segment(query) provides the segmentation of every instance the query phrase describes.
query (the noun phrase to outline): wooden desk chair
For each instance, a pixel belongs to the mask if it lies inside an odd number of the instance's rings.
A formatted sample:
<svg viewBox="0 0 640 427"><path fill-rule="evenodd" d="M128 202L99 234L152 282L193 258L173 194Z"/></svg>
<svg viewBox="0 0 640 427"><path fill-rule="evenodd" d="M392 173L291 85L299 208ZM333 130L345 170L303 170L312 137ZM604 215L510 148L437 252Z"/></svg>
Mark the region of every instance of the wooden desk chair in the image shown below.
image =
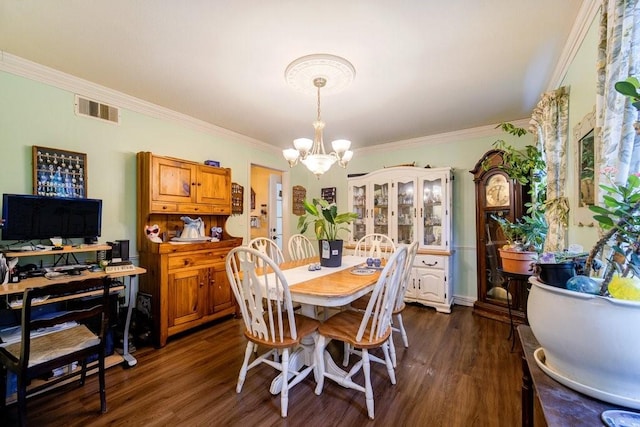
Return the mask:
<svg viewBox="0 0 640 427"><path fill-rule="evenodd" d="M403 323L402 312L406 306L404 300L410 278L414 260L418 250L419 242L415 241L407 246L407 255L404 266L399 289L394 307L392 321L392 332L400 332L405 348L409 346L407 334ZM352 303L351 308L364 311L368 306L370 295L365 295ZM397 364L395 348L393 344L393 333L390 337L390 354L392 363L395 369ZM354 349L348 345L345 345L344 357L343 362L343 366L348 366L350 355ZM395 323L393 320L395 316Z"/></svg>
<svg viewBox="0 0 640 427"><path fill-rule="evenodd" d="M357 243L355 248L354 255L363 257L372 258L388 259L395 250L396 248L394 242L387 235L375 233L371 233L362 237Z"/></svg>
<svg viewBox="0 0 640 427"><path fill-rule="evenodd" d="M87 358L97 355L98 363L100 403L101 413L106 412L105 367L105 336L108 326L109 308L109 279L94 278L57 284L35 289L29 288L24 291L23 298L21 328L21 341L0 347L0 363L2 367L0 385L2 391L6 390L7 376L9 370L17 375L17 397L19 421L21 425L26 425L27 397L71 377L79 376L80 385L84 385L87 371ZM66 311L34 319L36 299L46 298L50 301L60 298L68 301ZM27 388L33 379L48 375L55 369L71 365L77 361L81 365L81 369L72 371L40 385ZM102 289L101 296L88 308L79 304L79 299L85 297L87 290ZM67 322L79 322L76 326L33 337L32 333L41 328L50 328ZM81 322L95 321L99 330L96 334ZM0 407L5 410L6 400L3 391Z"/></svg>
<svg viewBox="0 0 640 427"><path fill-rule="evenodd" d="M396 383L394 370L389 355L389 338L391 334L391 318L398 291L407 254L406 246L401 246L392 255L382 272L372 292L366 312L351 310L341 312L331 317L318 327L318 340L316 344L316 358L318 377L315 392L319 396L322 392L325 377L331 379L344 387L351 388L365 393L366 404L369 418L374 419L374 407L373 392L370 375L370 359L369 350L375 348L382 348L385 355L385 362L392 384ZM325 348L328 342L333 339L348 343L353 347L360 350L361 359L347 372L336 373L337 367L332 365L330 370L325 367L325 362L334 363L329 353L325 353ZM362 369L364 376L364 385L354 382L352 377Z"/></svg>
<svg viewBox="0 0 640 427"><path fill-rule="evenodd" d="M282 251L275 242L275 241L269 238L263 237L258 237L251 240L248 246L257 250L263 253L269 258L279 265L285 261Z"/></svg>
<svg viewBox="0 0 640 427"><path fill-rule="evenodd" d="M317 320L294 313L287 281L276 263L266 255L258 250L246 247L237 247L230 251L226 259L226 270L230 284L240 308L246 328L244 335L248 339L244 360L239 373L236 391L240 393L248 371L263 363L267 364L282 372L281 405L281 416L286 418L288 405L288 390L306 377L315 367L315 362L299 371L290 370L289 361L290 351L299 345L301 339L315 332L320 324ZM269 348L267 352L257 356L249 363L253 353L257 352L258 346ZM281 352L281 361L271 360L271 358ZM274 275L267 274L270 269Z"/></svg>
<svg viewBox="0 0 640 427"><path fill-rule="evenodd" d="M288 249L291 260L296 260L314 257L316 256L316 251L310 240L305 236L301 234L295 234L290 237L288 244Z"/></svg>

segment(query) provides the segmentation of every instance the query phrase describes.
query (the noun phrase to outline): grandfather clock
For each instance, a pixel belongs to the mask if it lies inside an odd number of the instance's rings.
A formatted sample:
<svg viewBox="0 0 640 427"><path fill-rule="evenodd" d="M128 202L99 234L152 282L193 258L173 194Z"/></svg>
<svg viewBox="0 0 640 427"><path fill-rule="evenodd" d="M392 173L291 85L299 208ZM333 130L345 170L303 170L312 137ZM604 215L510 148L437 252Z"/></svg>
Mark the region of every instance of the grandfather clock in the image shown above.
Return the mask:
<svg viewBox="0 0 640 427"><path fill-rule="evenodd" d="M475 185L476 207L477 281L477 300L474 305L474 313L499 320L508 321L507 290L506 278L501 274L498 249L507 242L494 216L504 217L512 221L522 216L524 211L525 195L522 185L509 178L506 172L499 167L503 164L503 151L495 149L489 151L481 158L470 172L473 176ZM508 287L511 294L512 313L516 320L523 320L526 303L526 286L512 286Z"/></svg>

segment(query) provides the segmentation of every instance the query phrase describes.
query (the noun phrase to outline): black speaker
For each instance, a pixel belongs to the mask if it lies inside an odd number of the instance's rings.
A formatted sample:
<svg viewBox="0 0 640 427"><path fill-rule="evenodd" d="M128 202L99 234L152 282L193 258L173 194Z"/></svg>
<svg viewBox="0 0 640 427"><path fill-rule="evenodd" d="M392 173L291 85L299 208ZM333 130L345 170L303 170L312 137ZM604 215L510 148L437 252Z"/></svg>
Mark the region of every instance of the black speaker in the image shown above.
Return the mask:
<svg viewBox="0 0 640 427"><path fill-rule="evenodd" d="M129 240L117 240L114 242L107 242L107 244L111 246L111 250L107 252L106 256L107 260L115 262L125 261L129 261Z"/></svg>
<svg viewBox="0 0 640 427"><path fill-rule="evenodd" d="M106 259L109 261L118 262L122 261L121 254L120 245L119 241L114 241L116 242L107 242L107 244L111 246L111 250L106 251Z"/></svg>
<svg viewBox="0 0 640 427"><path fill-rule="evenodd" d="M128 261L130 257L129 254L129 240L118 240L116 241L119 245L120 251L120 256L122 261Z"/></svg>

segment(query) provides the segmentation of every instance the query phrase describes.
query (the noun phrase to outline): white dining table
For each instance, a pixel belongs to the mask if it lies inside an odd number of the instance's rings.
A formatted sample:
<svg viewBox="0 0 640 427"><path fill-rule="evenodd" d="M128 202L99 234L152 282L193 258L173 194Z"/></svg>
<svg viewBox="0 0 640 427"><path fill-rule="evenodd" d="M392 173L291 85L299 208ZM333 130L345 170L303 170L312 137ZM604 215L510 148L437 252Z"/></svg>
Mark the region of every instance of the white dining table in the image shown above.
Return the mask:
<svg viewBox="0 0 640 427"><path fill-rule="evenodd" d="M323 267L319 270L310 271L308 265L318 263L318 258L312 258L282 263L280 267L287 281L293 302L301 303L301 313L310 317L316 317L316 307L332 308L344 306L372 291L380 275L380 269L376 269L375 273L362 275L354 274L353 270L366 264L366 257L344 256L340 267ZM305 338L301 343L301 347L291 354L289 362L293 370L298 370L303 366L312 366L313 360L314 340ZM329 353L325 351L325 366L327 370L336 373L344 371L335 364ZM273 381L270 390L272 394L279 394L281 387L281 377L277 376Z"/></svg>
<svg viewBox="0 0 640 427"><path fill-rule="evenodd" d="M318 260L313 258L294 262L292 266L286 263L281 266L284 275L287 280L293 301L311 307L340 307L348 304L371 291L377 280L379 274L361 275L356 275L351 272L356 268L365 265L367 258L352 256L345 256L342 260L342 264L338 267L323 267L319 270L310 271L308 266ZM313 312L309 311L303 314L312 316Z"/></svg>

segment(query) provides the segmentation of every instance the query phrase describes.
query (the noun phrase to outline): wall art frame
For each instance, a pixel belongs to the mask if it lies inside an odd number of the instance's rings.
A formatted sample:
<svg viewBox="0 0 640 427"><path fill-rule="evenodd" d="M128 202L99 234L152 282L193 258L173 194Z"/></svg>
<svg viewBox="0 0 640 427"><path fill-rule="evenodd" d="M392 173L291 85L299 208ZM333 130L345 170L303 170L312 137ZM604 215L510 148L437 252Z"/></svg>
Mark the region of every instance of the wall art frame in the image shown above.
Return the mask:
<svg viewBox="0 0 640 427"><path fill-rule="evenodd" d="M586 114L580 122L576 124L573 130L573 150L575 162L574 174L575 184L575 190L572 198L573 204L571 208L574 224L580 227L586 226L592 228L595 224L593 218L593 212L588 208L595 203L596 191L598 184L599 144L595 130L595 105L592 111Z"/></svg>
<svg viewBox="0 0 640 427"><path fill-rule="evenodd" d="M244 198L244 187L238 183L232 182L231 190L232 206L232 215L238 215L243 214Z"/></svg>
<svg viewBox="0 0 640 427"><path fill-rule="evenodd" d="M80 198L87 198L88 191L87 172L87 155L84 153L40 146L32 146L32 170L33 174L32 189L34 195L53 197Z"/></svg>
<svg viewBox="0 0 640 427"><path fill-rule="evenodd" d="M322 188L321 191L321 198L329 203L335 203L336 201L336 187L331 187L327 188Z"/></svg>
<svg viewBox="0 0 640 427"><path fill-rule="evenodd" d="M292 213L299 216L304 214L305 212L304 206L303 202L306 197L306 188L302 186L294 186L292 193Z"/></svg>

